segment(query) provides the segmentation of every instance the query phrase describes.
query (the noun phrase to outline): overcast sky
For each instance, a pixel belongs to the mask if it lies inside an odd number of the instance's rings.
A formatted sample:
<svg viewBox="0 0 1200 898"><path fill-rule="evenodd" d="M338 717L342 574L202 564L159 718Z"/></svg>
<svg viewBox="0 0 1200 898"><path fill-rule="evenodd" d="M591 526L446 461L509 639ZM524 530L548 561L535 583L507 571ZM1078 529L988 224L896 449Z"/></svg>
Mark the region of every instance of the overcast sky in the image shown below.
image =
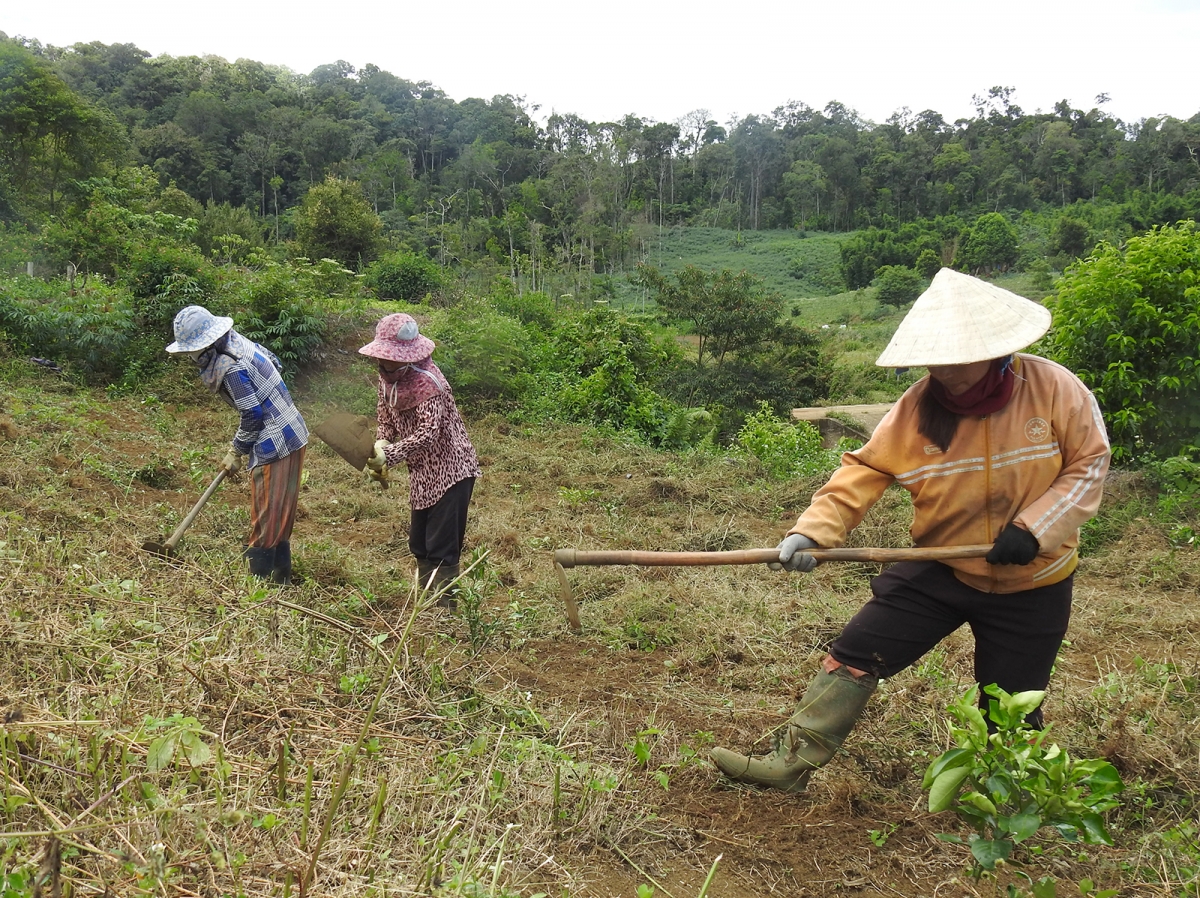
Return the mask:
<svg viewBox="0 0 1200 898"><path fill-rule="evenodd" d="M217 55L231 61L244 57L306 73L319 65L344 59L357 69L370 62L404 79L430 81L456 100L505 94L522 95L542 119L552 111L575 113L590 121L610 121L629 113L660 121L674 121L694 109L707 109L715 120L768 112L792 99L818 108L835 99L877 123L905 105L915 112L933 108L950 121L973 114L972 97L998 84L1015 88L1015 102L1025 110L1050 109L1059 98L1089 110L1100 93L1110 96L1106 111L1128 122L1164 114L1186 119L1200 112L1200 79L1194 71L1200 30L1200 0L1006 0L1002 3L940 0L759 0L755 2L680 2L676 0L603 0L593 3L535 0L428 2L363 0L317 3L270 0L205 0L199 3L145 2L141 0L9 0L0 13L0 30L61 47L79 42L132 43L154 55Z"/></svg>

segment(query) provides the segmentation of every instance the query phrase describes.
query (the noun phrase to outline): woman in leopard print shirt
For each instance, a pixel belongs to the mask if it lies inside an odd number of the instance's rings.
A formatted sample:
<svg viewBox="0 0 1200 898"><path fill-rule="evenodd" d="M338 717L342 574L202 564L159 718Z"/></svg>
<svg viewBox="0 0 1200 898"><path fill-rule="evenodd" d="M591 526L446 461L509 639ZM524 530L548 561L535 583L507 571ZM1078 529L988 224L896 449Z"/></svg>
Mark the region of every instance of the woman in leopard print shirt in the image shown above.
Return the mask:
<svg viewBox="0 0 1200 898"><path fill-rule="evenodd" d="M438 605L454 610L453 585L460 572L459 562L466 529L468 508L475 479L480 475L479 462L448 382L430 356L436 344L419 333L417 323L410 315L398 313L385 316L377 325L375 339L358 351L377 360L379 369L376 452L367 467L376 479L384 479L387 469L402 462L408 467L411 514L409 546L417 562L419 586L437 593Z"/></svg>

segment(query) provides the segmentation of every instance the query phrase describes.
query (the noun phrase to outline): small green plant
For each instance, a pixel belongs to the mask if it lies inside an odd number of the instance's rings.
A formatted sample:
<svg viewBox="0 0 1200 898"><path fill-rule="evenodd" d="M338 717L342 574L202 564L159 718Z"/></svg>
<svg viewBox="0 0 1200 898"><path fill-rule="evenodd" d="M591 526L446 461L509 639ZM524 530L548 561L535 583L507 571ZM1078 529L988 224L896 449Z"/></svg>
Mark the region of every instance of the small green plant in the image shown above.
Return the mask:
<svg viewBox="0 0 1200 898"><path fill-rule="evenodd" d="M366 690L370 683L370 675L366 672L358 672L360 673L342 675L339 680L339 691L345 694L354 695L362 694Z"/></svg>
<svg viewBox="0 0 1200 898"><path fill-rule="evenodd" d="M184 759L189 767L203 766L211 759L212 751L200 736L205 732L196 718L176 713L167 718L159 720L148 718L143 726L146 731L162 731L148 746L146 760L147 769L151 772L156 772L168 766L174 760Z"/></svg>
<svg viewBox="0 0 1200 898"><path fill-rule="evenodd" d="M879 848L883 848L891 837L899 827L899 824L888 824L882 829L873 829L868 831L868 836L873 845Z"/></svg>
<svg viewBox="0 0 1200 898"><path fill-rule="evenodd" d="M1075 760L1056 744L1047 742L1049 729L1033 730L1024 719L1043 702L1044 691L1032 691L1010 694L993 684L983 690L994 698L988 702L988 715L996 730L991 733L977 702L979 688L974 686L948 709L960 725L950 727L956 747L942 754L927 769L922 786L929 791L929 810L934 813L951 810L974 831L965 839L953 834L939 834L941 840L969 845L974 862L970 876L978 878L1010 858L1015 846L1033 837L1044 826L1054 830L1067 841L1112 845L1101 814L1119 804L1115 797L1125 788L1116 769L1106 760Z"/></svg>
<svg viewBox="0 0 1200 898"><path fill-rule="evenodd" d="M761 402L758 411L748 416L736 437L737 446L746 454L755 457L763 466L771 479L783 480L799 476L810 476L831 471L837 466L838 454L823 447L821 436L815 427L806 421L795 424L779 419L766 402Z"/></svg>

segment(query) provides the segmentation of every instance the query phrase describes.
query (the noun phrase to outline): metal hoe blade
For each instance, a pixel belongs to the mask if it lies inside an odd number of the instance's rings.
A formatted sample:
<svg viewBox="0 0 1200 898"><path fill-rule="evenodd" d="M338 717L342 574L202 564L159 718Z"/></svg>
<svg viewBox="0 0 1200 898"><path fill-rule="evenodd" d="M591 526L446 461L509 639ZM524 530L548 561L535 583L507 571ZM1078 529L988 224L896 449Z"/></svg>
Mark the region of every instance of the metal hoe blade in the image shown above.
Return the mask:
<svg viewBox="0 0 1200 898"><path fill-rule="evenodd" d="M366 416L357 416L347 413L336 413L315 428L313 432L358 471L362 471L373 454L376 438L376 421ZM383 480L382 485L387 488L387 481Z"/></svg>
<svg viewBox="0 0 1200 898"><path fill-rule="evenodd" d="M169 538L164 542L148 540L141 545L143 550L168 558L173 557L175 553L175 548L183 534L193 522L200 511L228 474L222 469Z"/></svg>

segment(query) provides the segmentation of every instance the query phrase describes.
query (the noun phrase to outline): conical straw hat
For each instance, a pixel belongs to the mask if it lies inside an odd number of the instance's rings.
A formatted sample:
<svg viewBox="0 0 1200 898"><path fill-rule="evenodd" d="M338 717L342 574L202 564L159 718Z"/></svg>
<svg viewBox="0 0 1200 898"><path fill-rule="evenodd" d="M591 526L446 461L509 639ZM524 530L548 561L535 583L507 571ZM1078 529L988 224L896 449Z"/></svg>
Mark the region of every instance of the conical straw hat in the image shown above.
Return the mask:
<svg viewBox="0 0 1200 898"><path fill-rule="evenodd" d="M1004 357L1035 342L1050 328L1051 312L1037 303L974 277L943 267L934 278L929 288L917 299L875 364L881 367L904 367L963 364Z"/></svg>

